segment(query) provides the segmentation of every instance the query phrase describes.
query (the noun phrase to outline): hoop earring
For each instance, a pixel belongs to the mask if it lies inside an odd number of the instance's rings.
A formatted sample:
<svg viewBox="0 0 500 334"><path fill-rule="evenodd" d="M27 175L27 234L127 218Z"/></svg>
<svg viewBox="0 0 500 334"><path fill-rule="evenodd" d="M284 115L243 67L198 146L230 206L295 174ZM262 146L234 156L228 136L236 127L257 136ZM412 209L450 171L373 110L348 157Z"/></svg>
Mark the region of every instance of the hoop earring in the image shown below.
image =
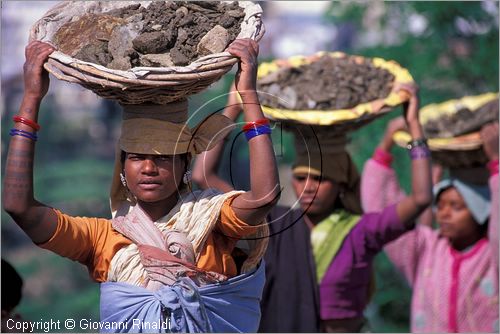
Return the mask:
<svg viewBox="0 0 500 334"><path fill-rule="evenodd" d="M126 188L127 188L127 184L125 176L124 177L123 173L120 173L120 178L122 185Z"/></svg>
<svg viewBox="0 0 500 334"><path fill-rule="evenodd" d="M183 178L183 182L184 184L188 184L190 183L192 178L192 174L191 170L188 170L184 173Z"/></svg>

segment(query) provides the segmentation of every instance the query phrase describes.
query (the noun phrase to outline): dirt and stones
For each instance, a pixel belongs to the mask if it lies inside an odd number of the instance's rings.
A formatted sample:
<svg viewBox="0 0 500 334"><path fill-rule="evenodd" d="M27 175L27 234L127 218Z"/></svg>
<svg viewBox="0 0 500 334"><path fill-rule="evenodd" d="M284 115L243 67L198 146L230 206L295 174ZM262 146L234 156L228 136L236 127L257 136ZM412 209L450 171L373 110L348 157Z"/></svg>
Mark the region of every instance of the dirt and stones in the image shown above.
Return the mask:
<svg viewBox="0 0 500 334"><path fill-rule="evenodd" d="M205 55L221 52L238 36L245 13L237 2L227 3L206 1L184 2L153 1L147 8L137 4L99 14L87 14L62 26L54 36L54 42L61 51L77 59L99 64L112 69L127 70L133 67L144 66L152 67L185 66Z"/></svg>
<svg viewBox="0 0 500 334"><path fill-rule="evenodd" d="M477 131L484 125L490 122L498 122L499 118L499 99L494 99L481 107L475 111L472 111L464 107L460 108L456 113L444 116L427 122L424 126L424 131L427 137L453 137Z"/></svg>
<svg viewBox="0 0 500 334"><path fill-rule="evenodd" d="M295 68L284 68L259 79L258 85L261 101L264 105L277 108L296 110L334 110L351 108L359 104L387 97L391 90L393 85L394 76L386 70L374 67L369 59L365 59L361 62L351 57L341 58L335 58L325 55L313 63Z"/></svg>

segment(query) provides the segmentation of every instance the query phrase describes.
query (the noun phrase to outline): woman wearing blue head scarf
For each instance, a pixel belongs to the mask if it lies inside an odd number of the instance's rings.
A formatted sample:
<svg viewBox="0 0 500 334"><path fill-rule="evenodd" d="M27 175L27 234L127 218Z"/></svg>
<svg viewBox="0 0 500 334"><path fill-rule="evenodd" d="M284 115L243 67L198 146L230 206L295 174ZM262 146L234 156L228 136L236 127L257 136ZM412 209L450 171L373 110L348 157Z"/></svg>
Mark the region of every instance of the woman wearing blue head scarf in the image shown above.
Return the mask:
<svg viewBox="0 0 500 334"><path fill-rule="evenodd" d="M412 332L498 332L499 317L498 296L499 289L498 254L498 167L499 145L498 123L485 125L480 132L484 150L489 159L488 168L490 172L489 186L481 186L455 178L444 180L434 186L434 217L439 228L435 231L429 225L421 224L384 248L393 263L405 276L413 290L411 313L411 324ZM362 186L362 196L363 206L366 211L373 211L398 198L401 194L394 171L383 160L379 151L366 165L362 174L364 181L372 186ZM381 197L379 188L374 182L383 184L387 190Z"/></svg>

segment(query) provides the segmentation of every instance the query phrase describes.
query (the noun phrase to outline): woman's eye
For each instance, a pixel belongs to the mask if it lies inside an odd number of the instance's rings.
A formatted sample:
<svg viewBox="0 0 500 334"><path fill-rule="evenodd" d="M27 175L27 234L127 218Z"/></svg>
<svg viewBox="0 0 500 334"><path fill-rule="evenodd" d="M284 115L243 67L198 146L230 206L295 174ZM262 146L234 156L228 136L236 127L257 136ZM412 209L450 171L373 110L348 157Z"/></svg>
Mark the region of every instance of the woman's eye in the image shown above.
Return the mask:
<svg viewBox="0 0 500 334"><path fill-rule="evenodd" d="M459 211L464 209L465 207L463 205L457 204L452 204L452 209L456 211Z"/></svg>
<svg viewBox="0 0 500 334"><path fill-rule="evenodd" d="M165 162L165 161L169 161L172 159L170 158L172 157L168 156L164 155L166 156L158 156L157 160Z"/></svg>

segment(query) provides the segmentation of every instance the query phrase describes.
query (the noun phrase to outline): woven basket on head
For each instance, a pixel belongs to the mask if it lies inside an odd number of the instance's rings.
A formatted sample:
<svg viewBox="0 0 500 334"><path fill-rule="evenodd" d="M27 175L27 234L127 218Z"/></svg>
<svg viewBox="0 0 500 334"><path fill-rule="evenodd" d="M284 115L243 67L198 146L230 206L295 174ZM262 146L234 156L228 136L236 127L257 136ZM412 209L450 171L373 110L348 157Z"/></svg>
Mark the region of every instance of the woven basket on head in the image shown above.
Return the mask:
<svg viewBox="0 0 500 334"><path fill-rule="evenodd" d="M378 58L367 58L349 55L339 52L330 53L320 52L311 56L295 56L287 59L283 59L261 64L258 71L258 80L262 80L267 76L282 69L290 68L294 68L313 63L325 55L334 58L351 58L354 62L358 64L368 60L375 67L384 69L391 73L394 77L390 93L384 98L360 104L349 109L333 110L295 110L275 108L265 105L261 105L266 116L273 120L283 122L289 127L293 127L299 124L305 124L313 126L316 131L333 131L339 135L343 135L360 127L370 122L376 118L390 111L395 107L409 99L409 95L406 90L401 89L401 84L414 84L413 79L409 72L394 61L389 61Z"/></svg>
<svg viewBox="0 0 500 334"><path fill-rule="evenodd" d="M79 84L91 90L101 97L116 100L123 104L140 104L145 103L164 104L181 99L201 91L220 78L231 69L238 60L227 52L213 54L198 59L187 66L159 67L138 67L125 71L113 70L97 64L80 61L56 50L50 56L45 68L57 78L66 81ZM62 25L85 14L101 13L139 3L146 8L152 1L64 1L47 12L31 29L30 40L40 40L46 42L51 42L54 35ZM245 16L241 25L241 31L237 38L250 38L258 41L263 35L265 30L261 19L262 11L260 6L247 1L239 1L238 5L244 9Z"/></svg>
<svg viewBox="0 0 500 334"><path fill-rule="evenodd" d="M499 93L488 93L476 96L468 96L460 99L447 101L439 104L430 104L421 109L420 114L420 119L424 128L424 132L426 132L426 127L430 122L438 120L442 117L450 117L465 109L474 114L481 110L483 113L481 119L472 117L465 120L466 124L462 124L460 128L452 126L448 128L448 135L439 136L427 136L428 140L428 144L432 154L432 159L447 168L463 168L483 166L489 161L482 148L482 143L479 132L482 125L494 121L498 122L498 115L499 111L498 104ZM412 137L406 132L400 131L395 133L394 138L395 142L400 146L405 147ZM490 108L486 109L481 108L489 105ZM469 133L460 133L464 131Z"/></svg>

